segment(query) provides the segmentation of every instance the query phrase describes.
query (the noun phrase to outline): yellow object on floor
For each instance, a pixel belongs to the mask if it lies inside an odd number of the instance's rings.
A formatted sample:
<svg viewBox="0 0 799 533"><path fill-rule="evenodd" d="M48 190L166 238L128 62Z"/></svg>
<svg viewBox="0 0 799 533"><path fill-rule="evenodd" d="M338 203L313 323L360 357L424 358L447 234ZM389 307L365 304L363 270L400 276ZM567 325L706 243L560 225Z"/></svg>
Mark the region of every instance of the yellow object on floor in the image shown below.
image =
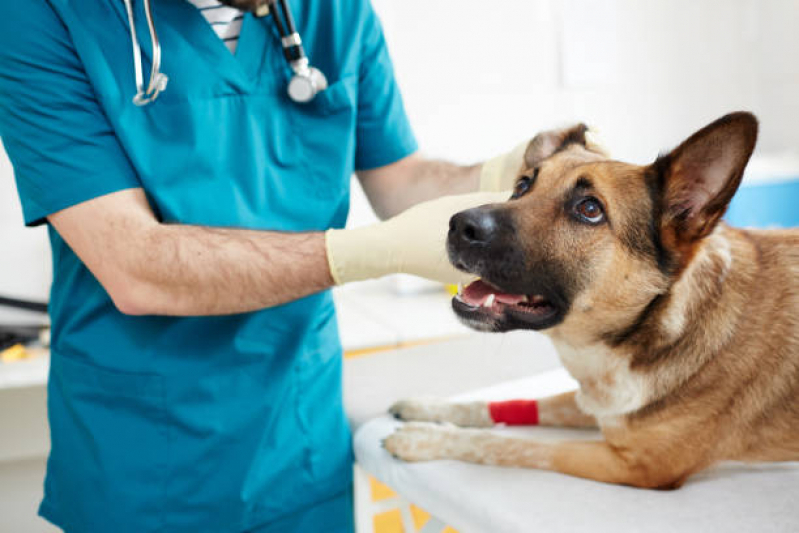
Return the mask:
<svg viewBox="0 0 799 533"><path fill-rule="evenodd" d="M16 344L0 352L0 360L4 363L9 363L29 358L31 355L25 347L21 344Z"/></svg>

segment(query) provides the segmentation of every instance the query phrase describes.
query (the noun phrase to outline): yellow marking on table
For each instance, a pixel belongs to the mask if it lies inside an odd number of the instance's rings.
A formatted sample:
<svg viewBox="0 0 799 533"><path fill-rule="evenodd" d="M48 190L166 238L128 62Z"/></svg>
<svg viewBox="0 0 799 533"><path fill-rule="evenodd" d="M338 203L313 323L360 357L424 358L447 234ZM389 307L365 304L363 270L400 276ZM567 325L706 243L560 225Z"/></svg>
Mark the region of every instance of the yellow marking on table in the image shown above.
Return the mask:
<svg viewBox="0 0 799 533"><path fill-rule="evenodd" d="M397 497L396 493L386 485L379 481L374 477L370 477L370 484L372 500L375 502Z"/></svg>
<svg viewBox="0 0 799 533"><path fill-rule="evenodd" d="M416 530L419 531L427 522L430 518L430 514L425 511L414 505L411 505L410 508L411 514Z"/></svg>
<svg viewBox="0 0 799 533"><path fill-rule="evenodd" d="M430 519L431 515L427 512L415 505L410 504L410 512L414 527L414 531L405 531L402 521L402 517L400 509L393 509L377 514L373 517L374 533L416 533L421 530ZM398 494L389 487L375 478L371 476L369 478L371 498L373 502L377 502L399 497ZM450 527L446 527L441 533L458 533L456 530Z"/></svg>
<svg viewBox="0 0 799 533"><path fill-rule="evenodd" d="M348 359L366 356L388 351L432 344L448 341L462 337L464 335L451 335L449 336L439 337L407 342L403 342L393 345L389 345L353 350L344 351L344 357Z"/></svg>
<svg viewBox="0 0 799 533"><path fill-rule="evenodd" d="M374 518L374 529L375 533L413 533L405 531L402 522L401 513L398 508L375 515Z"/></svg>

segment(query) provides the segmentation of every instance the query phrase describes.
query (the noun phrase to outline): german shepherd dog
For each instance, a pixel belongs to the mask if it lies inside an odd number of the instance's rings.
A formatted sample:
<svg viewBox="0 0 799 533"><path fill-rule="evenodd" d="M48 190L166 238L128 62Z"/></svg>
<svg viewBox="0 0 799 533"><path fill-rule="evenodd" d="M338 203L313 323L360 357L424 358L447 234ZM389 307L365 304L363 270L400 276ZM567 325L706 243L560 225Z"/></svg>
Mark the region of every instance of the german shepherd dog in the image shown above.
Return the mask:
<svg viewBox="0 0 799 533"><path fill-rule="evenodd" d="M585 125L538 134L529 147L510 201L460 212L452 218L447 247L454 266L480 277L453 300L454 310L466 324L481 331L541 330L551 338L565 368L580 383L577 391L543 399L507 404L401 401L390 409L397 419L427 421L405 424L383 442L394 456L410 461L453 459L485 464L544 469L604 482L659 489L679 488L690 475L720 460L771 461L799 460L799 230L745 230L730 227L720 220L739 184L756 142L758 123L753 114L738 112L716 120L646 167L614 161L587 142ZM455 426L487 427L499 421L600 428L604 441L544 443Z"/></svg>

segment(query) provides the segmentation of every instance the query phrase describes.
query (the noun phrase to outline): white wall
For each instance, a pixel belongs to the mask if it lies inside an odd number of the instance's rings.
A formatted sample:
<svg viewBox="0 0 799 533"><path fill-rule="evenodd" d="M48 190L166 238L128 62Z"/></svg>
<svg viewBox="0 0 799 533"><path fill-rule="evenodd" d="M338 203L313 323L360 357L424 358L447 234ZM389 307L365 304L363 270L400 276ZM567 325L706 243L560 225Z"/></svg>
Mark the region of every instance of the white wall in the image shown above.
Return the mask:
<svg viewBox="0 0 799 533"><path fill-rule="evenodd" d="M763 121L759 151L776 152L799 147L799 3L795 0L460 0L373 0L381 14L407 105L423 149L429 154L464 161L478 160L504 150L542 128L570 121L583 121L597 126L617 157L643 163L705 123L733 109L753 110Z"/></svg>
<svg viewBox="0 0 799 533"><path fill-rule="evenodd" d="M597 126L616 157L646 163L705 123L733 109L751 109L762 119L758 154L799 151L799 0L373 0L382 18L409 113L424 153L461 162L474 162L504 151L542 128L578 120ZM7 162L0 156L0 293L44 294L49 267L42 232L23 231ZM353 223L363 223L373 216L361 194L354 194Z"/></svg>
<svg viewBox="0 0 799 533"><path fill-rule="evenodd" d="M33 229L25 228L13 177L11 166L4 151L0 147L0 296L6 296L46 301L51 277L51 265L46 230L42 227ZM0 318L6 321L7 315L0 308Z"/></svg>

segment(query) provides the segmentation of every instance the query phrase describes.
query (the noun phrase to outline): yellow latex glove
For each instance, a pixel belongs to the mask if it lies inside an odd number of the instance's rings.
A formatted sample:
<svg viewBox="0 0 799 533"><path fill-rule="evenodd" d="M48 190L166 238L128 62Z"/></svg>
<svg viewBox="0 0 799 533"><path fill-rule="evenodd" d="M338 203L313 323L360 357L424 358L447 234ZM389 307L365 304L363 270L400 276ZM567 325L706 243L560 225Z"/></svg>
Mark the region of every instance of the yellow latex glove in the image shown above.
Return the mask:
<svg viewBox="0 0 799 533"><path fill-rule="evenodd" d="M527 140L513 148L510 152L495 157L484 162L481 169L480 178L480 191L499 191L512 190L519 174L523 169L525 152L531 140Z"/></svg>
<svg viewBox="0 0 799 533"><path fill-rule="evenodd" d="M472 275L458 271L449 263L446 246L450 218L459 211L487 204L502 202L509 198L510 191L489 193L483 192L444 197L419 204L388 220L361 228L338 230L333 229L326 232L326 246L330 271L336 284L375 278L394 273L407 273L446 283L459 283L474 279Z"/></svg>
<svg viewBox="0 0 799 533"><path fill-rule="evenodd" d="M482 166L480 176L480 191L497 191L512 190L521 171L526 167L525 155L529 147L532 153L528 156L534 160L542 160L552 155L561 143L563 139L574 127L557 130L552 130L540 133L535 137L516 146L511 151L488 160ZM596 130L579 124L576 128L584 128L584 144L587 149L606 155L610 155Z"/></svg>

